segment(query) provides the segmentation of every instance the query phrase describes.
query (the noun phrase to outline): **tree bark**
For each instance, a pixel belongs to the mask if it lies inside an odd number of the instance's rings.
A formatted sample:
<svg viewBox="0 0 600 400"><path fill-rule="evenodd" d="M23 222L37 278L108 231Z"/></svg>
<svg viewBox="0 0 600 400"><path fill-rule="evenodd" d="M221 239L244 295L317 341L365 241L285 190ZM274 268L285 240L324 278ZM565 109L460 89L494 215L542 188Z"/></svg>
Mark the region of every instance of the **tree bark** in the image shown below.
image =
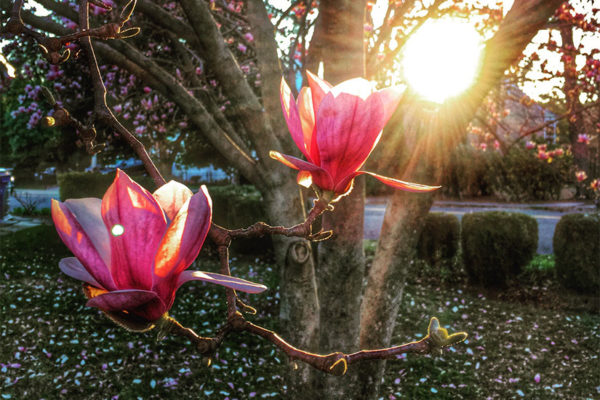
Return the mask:
<svg viewBox="0 0 600 400"><path fill-rule="evenodd" d="M359 313L365 265L363 245L365 195L364 190L364 178L355 179L353 192L335 204L335 212L324 214L322 222L324 230L334 230L334 236L329 240L319 243L317 275L319 302L323 305L321 309L319 350L323 353L338 351L348 352L358 350ZM309 68L316 72L319 63L323 63L325 79L334 85L351 78L364 76L364 13L366 2L351 0L340 1L322 0L319 7L319 16L311 44L309 58ZM311 398L335 399L354 398L354 378L352 374L342 377L332 377L316 371L315 384L316 396Z"/></svg>
<svg viewBox="0 0 600 400"><path fill-rule="evenodd" d="M295 346L308 351L317 351L320 306L317 296L317 286L315 274L314 261L310 242L302 239L279 236L273 236L276 262L280 269L280 328L281 336ZM293 179L288 179L281 182L280 186L262 190L265 208L269 222L289 226L296 224L303 220L302 209L303 205L301 199L299 187ZM311 367L300 363L290 363L285 371L289 399L305 399L306 389L311 388Z"/></svg>
<svg viewBox="0 0 600 400"><path fill-rule="evenodd" d="M569 57L565 57L563 61L564 79L563 93L565 94L566 108L566 112L572 112L581 108L581 103L579 99L580 91L578 87L577 71L574 47L573 34L573 26L567 23L565 26L561 26L560 31L562 42L562 47L574 49L571 53L564 53ZM578 135L584 133L585 129L583 126L583 115L579 114L573 114L568 119L568 135L574 159L574 163L578 170L589 171L589 150L587 144L578 142Z"/></svg>

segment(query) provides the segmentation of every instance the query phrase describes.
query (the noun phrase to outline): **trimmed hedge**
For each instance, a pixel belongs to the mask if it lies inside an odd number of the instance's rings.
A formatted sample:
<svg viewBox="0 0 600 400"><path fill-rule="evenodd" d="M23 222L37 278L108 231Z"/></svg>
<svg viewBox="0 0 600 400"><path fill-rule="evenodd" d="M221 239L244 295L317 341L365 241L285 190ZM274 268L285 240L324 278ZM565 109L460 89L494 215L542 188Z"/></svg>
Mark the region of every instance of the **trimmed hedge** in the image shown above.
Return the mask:
<svg viewBox="0 0 600 400"><path fill-rule="evenodd" d="M426 216L424 226L417 245L417 256L432 266L440 267L444 264L452 264L453 259L458 253L460 234L460 224L458 218L454 215L446 213L430 213Z"/></svg>
<svg viewBox="0 0 600 400"><path fill-rule="evenodd" d="M102 198L108 188L115 178L115 173L103 174L96 172L69 172L57 175L57 180L59 187L59 195L61 201L71 198L80 198L89 197ZM148 190L152 192L156 189L154 182L149 176L131 176L132 179Z"/></svg>
<svg viewBox="0 0 600 400"><path fill-rule="evenodd" d="M577 290L597 294L600 290L600 214L567 214L562 217L556 227L553 239L553 244L556 262L556 277L563 286Z"/></svg>
<svg viewBox="0 0 600 400"><path fill-rule="evenodd" d="M471 279L488 287L505 287L509 280L516 277L532 259L536 252L538 240L538 231L537 222L533 217L523 214L498 211L465 214L462 219L462 244L463 260L466 271Z"/></svg>

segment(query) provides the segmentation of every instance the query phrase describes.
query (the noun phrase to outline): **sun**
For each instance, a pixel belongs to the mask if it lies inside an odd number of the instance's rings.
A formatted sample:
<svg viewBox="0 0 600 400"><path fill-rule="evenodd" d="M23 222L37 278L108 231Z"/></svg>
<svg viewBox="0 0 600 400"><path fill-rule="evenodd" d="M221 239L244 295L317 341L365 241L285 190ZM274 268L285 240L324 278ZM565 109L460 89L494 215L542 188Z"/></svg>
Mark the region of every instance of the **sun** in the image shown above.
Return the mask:
<svg viewBox="0 0 600 400"><path fill-rule="evenodd" d="M402 68L405 81L412 89L426 99L440 104L450 97L458 95L470 86L475 80L479 71L483 41L479 33L464 19L449 18L428 21L409 38L403 51Z"/></svg>

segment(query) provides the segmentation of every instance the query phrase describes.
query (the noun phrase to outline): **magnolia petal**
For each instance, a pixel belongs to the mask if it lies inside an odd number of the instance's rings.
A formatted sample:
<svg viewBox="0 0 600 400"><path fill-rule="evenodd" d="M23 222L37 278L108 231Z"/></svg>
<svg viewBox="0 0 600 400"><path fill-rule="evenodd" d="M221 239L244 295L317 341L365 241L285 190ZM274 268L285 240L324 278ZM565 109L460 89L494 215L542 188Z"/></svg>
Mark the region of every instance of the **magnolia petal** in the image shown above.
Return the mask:
<svg viewBox="0 0 600 400"><path fill-rule="evenodd" d="M101 199L95 198L84 198L80 199L68 199L63 203L72 213L88 236L104 262L106 266L110 266L110 243L109 234L102 220L101 211Z"/></svg>
<svg viewBox="0 0 600 400"><path fill-rule="evenodd" d="M211 224L212 210L212 204L211 199L205 186L202 186L199 192L193 195L181 208L168 229L161 242L155 258L155 266L154 273L159 278L164 278L172 274L178 274L187 268L197 256L203 244Z"/></svg>
<svg viewBox="0 0 600 400"><path fill-rule="evenodd" d="M280 98L283 111L284 117L288 126L288 129L298 149L308 158L310 157L305 144L305 134L301 117L299 113L298 107L289 87L283 77L280 86ZM313 121L313 127L314 125L314 119Z"/></svg>
<svg viewBox="0 0 600 400"><path fill-rule="evenodd" d="M243 279L220 274L200 271L184 271L180 276L177 285L178 288L183 284L191 280L199 280L223 286L232 289L249 293L260 293L268 288L264 285L251 282Z"/></svg>
<svg viewBox="0 0 600 400"><path fill-rule="evenodd" d="M316 113L313 108L312 93L311 89L308 87L303 87L300 91L297 100L303 135L303 142L307 152L303 152L309 161L310 161L316 165L318 165L320 161L315 132L315 123Z"/></svg>
<svg viewBox="0 0 600 400"><path fill-rule="evenodd" d="M313 109L316 115L317 114L322 101L324 97L331 89L332 85L325 81L320 78L316 75L307 70L306 72L309 85L311 92L313 105Z"/></svg>
<svg viewBox="0 0 600 400"><path fill-rule="evenodd" d="M150 321L154 321L164 314L167 310L165 305L155 292L143 290L127 289L108 292L92 298L86 303L87 306L98 308L104 311L124 311L144 317Z"/></svg>
<svg viewBox="0 0 600 400"><path fill-rule="evenodd" d="M154 198L156 199L170 221L174 219L179 210L188 199L192 197L193 193L188 187L178 182L172 180L162 186L153 193Z"/></svg>
<svg viewBox="0 0 600 400"><path fill-rule="evenodd" d="M358 97L363 100L366 100L370 95L376 91L375 86L375 82L369 81L363 78L355 78L344 81L337 85L331 88L330 92L336 97L343 93Z"/></svg>
<svg viewBox="0 0 600 400"><path fill-rule="evenodd" d="M100 256L95 246L73 214L65 204L52 199L51 212L55 227L61 239L82 264L90 275L103 287L112 290L116 289L116 287L108 267Z"/></svg>
<svg viewBox="0 0 600 400"><path fill-rule="evenodd" d="M420 193L429 192L439 189L442 186L431 186L420 184L403 181L396 179L387 177L370 172L364 171L358 171L356 175L363 174L367 174L377 179L387 185L399 189L410 192Z"/></svg>
<svg viewBox="0 0 600 400"><path fill-rule="evenodd" d="M323 190L333 190L333 180L327 171L311 163L304 161L292 156L287 155L274 151L270 151L270 157L293 169L310 172L312 178L312 182ZM304 182L306 178L303 174L301 177Z"/></svg>
<svg viewBox="0 0 600 400"><path fill-rule="evenodd" d="M71 277L80 281L86 282L93 286L98 287L103 287L94 278L85 268L77 258L73 257L67 257L69 258L64 258L59 261L59 267L62 272Z"/></svg>
<svg viewBox="0 0 600 400"><path fill-rule="evenodd" d="M167 227L165 216L160 206L154 197L145 189L130 179L124 172L117 170L116 178L105 194L102 201L102 215L105 225L110 232L111 252L111 273L119 289L151 289L153 281L154 259Z"/></svg>
<svg viewBox="0 0 600 400"><path fill-rule="evenodd" d="M320 166L330 173L336 185L343 179L358 170L364 163L380 138L382 129L400 100L402 92L391 89L387 89L370 95L366 100L362 100L360 96L343 93L334 98L333 90L323 100L317 116L317 140L321 161Z"/></svg>

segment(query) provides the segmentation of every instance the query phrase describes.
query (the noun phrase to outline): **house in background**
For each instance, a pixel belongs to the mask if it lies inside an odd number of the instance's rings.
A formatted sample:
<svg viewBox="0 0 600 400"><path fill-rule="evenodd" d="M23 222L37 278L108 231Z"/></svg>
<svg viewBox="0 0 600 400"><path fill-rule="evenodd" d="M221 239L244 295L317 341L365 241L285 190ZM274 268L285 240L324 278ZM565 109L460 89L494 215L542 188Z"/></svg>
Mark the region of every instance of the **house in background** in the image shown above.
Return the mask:
<svg viewBox="0 0 600 400"><path fill-rule="evenodd" d="M557 129L558 121L556 121L557 115L529 98L524 92L515 85L509 85L504 87L505 93L504 109L510 110L510 114L503 118L500 124L497 125L497 133L499 137L509 137L513 141L523 134L531 130L542 126L550 121L554 121L553 123L538 132L534 133L535 136L543 136L548 143L556 143L558 133Z"/></svg>

